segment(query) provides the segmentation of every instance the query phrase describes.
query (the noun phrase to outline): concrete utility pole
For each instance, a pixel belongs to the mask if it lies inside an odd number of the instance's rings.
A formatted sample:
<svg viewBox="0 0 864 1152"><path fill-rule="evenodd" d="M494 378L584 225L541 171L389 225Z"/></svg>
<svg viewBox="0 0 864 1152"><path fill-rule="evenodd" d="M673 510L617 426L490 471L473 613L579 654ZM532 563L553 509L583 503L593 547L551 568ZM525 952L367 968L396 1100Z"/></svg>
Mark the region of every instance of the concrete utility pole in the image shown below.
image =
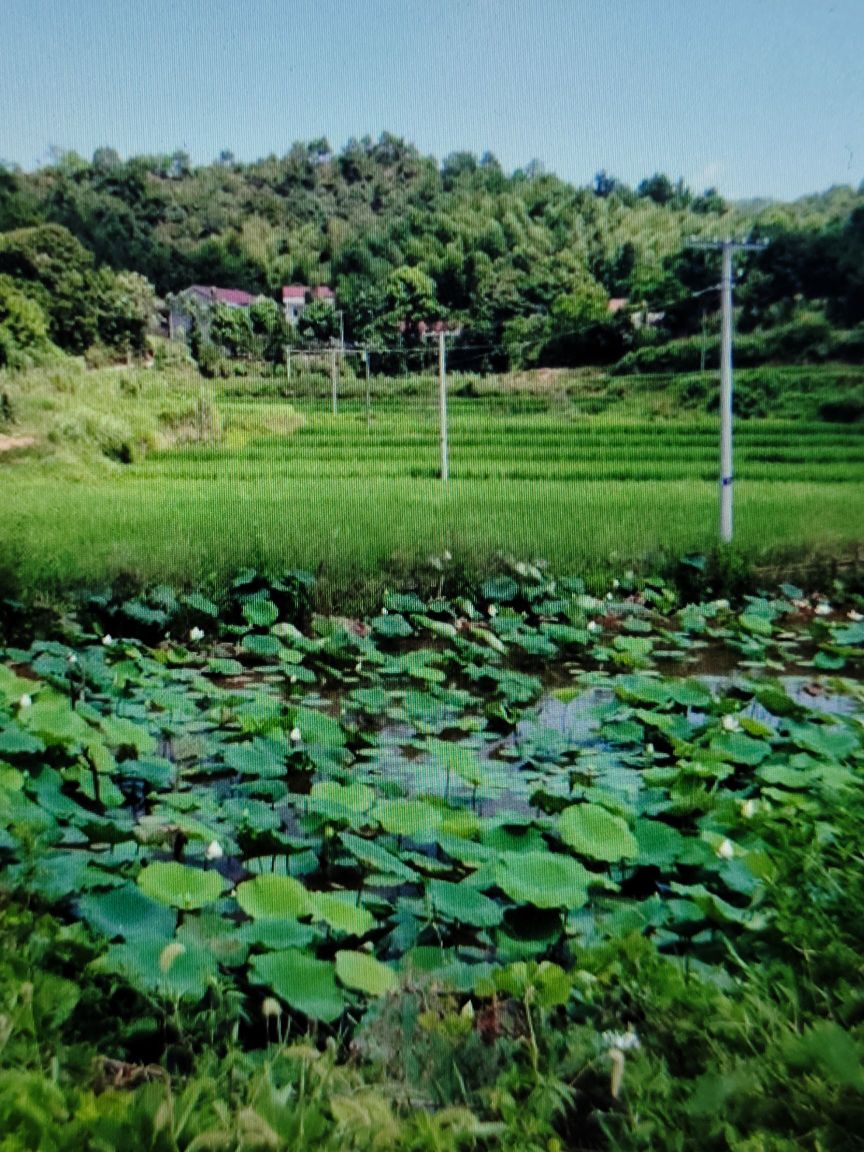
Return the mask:
<svg viewBox="0 0 864 1152"><path fill-rule="evenodd" d="M733 538L733 447L732 442L733 420L733 381L732 348L733 312L732 296L733 282L733 255L735 251L763 250L768 242L756 243L728 238L721 241L692 240L689 245L694 248L720 250L722 254L722 269L720 289L721 299L721 356L720 407L721 426L720 431L720 540L728 544Z"/></svg>
<svg viewBox="0 0 864 1152"><path fill-rule="evenodd" d="M365 397L366 417L367 431L371 430L371 407L370 384L370 353L368 347L364 351L365 379Z"/></svg>
<svg viewBox="0 0 864 1152"><path fill-rule="evenodd" d="M332 413L334 416L338 414L338 371L337 348L331 349L331 376L332 398Z"/></svg>
<svg viewBox="0 0 864 1152"><path fill-rule="evenodd" d="M447 398L446 367L446 332L442 329L438 332L439 372L439 412L440 434L440 452L441 456L440 475L442 482L446 483L449 478L449 468Z"/></svg>

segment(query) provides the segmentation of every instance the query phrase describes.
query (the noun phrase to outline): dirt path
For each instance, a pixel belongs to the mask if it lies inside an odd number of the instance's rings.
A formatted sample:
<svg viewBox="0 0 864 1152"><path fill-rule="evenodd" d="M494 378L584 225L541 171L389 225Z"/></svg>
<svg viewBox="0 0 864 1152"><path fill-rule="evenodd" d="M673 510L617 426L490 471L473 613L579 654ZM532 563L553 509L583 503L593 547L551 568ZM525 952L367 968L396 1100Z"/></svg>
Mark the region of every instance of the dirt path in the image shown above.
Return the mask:
<svg viewBox="0 0 864 1152"><path fill-rule="evenodd" d="M0 454L11 451L33 447L36 443L36 438L29 436L11 436L0 434Z"/></svg>

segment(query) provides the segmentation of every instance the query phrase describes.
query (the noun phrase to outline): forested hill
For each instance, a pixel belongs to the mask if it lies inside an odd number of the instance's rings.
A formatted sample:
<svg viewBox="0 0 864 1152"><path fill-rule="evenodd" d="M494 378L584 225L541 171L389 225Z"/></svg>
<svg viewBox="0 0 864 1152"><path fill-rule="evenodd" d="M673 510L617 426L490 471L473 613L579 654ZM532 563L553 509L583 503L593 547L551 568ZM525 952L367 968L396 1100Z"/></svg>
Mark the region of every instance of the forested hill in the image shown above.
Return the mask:
<svg viewBox="0 0 864 1152"><path fill-rule="evenodd" d="M162 297L196 282L277 294L284 283L329 284L336 288L350 338L394 337L411 318L453 318L474 343L507 349L512 362L521 347L545 347L547 359L617 359L627 348L626 321L609 310L610 297L664 312L663 337L683 336L698 330L706 300L698 293L717 282L717 258L687 247L688 237L747 232L772 238L766 253L749 257L738 295L744 328L781 326L803 310L836 328L852 327L864 320L864 193L843 186L788 204L764 201L729 205L715 190L695 191L661 174L648 177L634 189L601 172L590 187L576 187L532 164L508 175L493 156L455 153L441 163L386 133L377 140L350 141L338 154L323 140L295 144L285 156L239 164L229 152L210 165L194 168L184 153L123 159L111 148L99 148L90 162L68 152L33 173L0 168L0 233L51 223L67 228L94 256L94 266L141 273Z"/></svg>

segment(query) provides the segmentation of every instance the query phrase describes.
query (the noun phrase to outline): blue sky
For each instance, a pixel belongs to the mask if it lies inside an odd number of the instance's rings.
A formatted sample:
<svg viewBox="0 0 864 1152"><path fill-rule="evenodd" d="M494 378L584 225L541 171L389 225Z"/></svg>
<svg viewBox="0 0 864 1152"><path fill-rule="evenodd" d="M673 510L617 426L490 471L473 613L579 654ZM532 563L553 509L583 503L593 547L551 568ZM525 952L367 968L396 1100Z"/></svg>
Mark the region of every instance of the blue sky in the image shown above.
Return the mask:
<svg viewBox="0 0 864 1152"><path fill-rule="evenodd" d="M716 184L728 196L772 195L787 198L864 178L864 0L434 0L15 0L3 0L0 21L0 158L30 168L45 161L52 144L90 155L96 146L110 143L124 155L187 148L196 163L210 161L225 147L244 160L287 151L292 141L326 135L337 148L351 137L391 130L439 157L457 149L492 150L509 170L534 158L564 177L583 184L601 167L631 183L659 169L684 178L697 189Z"/></svg>

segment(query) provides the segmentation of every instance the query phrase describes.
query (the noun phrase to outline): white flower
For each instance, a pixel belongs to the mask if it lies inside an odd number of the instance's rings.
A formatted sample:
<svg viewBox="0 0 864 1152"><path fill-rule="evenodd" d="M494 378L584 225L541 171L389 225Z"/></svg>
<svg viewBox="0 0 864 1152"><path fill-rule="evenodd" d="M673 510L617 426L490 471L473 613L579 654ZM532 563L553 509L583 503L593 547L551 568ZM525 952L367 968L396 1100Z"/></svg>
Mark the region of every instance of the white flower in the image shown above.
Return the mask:
<svg viewBox="0 0 864 1152"><path fill-rule="evenodd" d="M592 620L587 623L587 629L589 633L594 633L600 630L600 625L596 621Z"/></svg>
<svg viewBox="0 0 864 1152"><path fill-rule="evenodd" d="M755 815L758 810L758 800L750 798L742 802L741 807L741 814L746 819L750 819Z"/></svg>
<svg viewBox="0 0 864 1152"><path fill-rule="evenodd" d="M613 599L613 595L611 591L606 594L606 600L608 601L612 601Z"/></svg>
<svg viewBox="0 0 864 1152"><path fill-rule="evenodd" d="M718 599L713 602L713 606L718 610L726 610L730 608L730 603L728 599Z"/></svg>
<svg viewBox="0 0 864 1152"><path fill-rule="evenodd" d="M301 732L298 726L292 727L289 737L290 741L294 743L298 743L302 740Z"/></svg>
<svg viewBox="0 0 864 1152"><path fill-rule="evenodd" d="M725 860L729 860L733 858L735 854L735 846L728 838L724 838L720 844L716 853L718 857Z"/></svg>
<svg viewBox="0 0 864 1152"><path fill-rule="evenodd" d="M726 714L722 718L721 725L724 731L729 732L736 732L740 730L740 724L736 716L730 714Z"/></svg>
<svg viewBox="0 0 864 1152"><path fill-rule="evenodd" d="M453 559L451 553L447 550L445 550L442 557L445 563L449 562Z"/></svg>
<svg viewBox="0 0 864 1152"><path fill-rule="evenodd" d="M653 756L655 749L653 743L649 742L650 743L646 743L644 751L648 756Z"/></svg>
<svg viewBox="0 0 864 1152"><path fill-rule="evenodd" d="M210 842L205 851L205 858L209 861L214 861L220 859L225 855L222 848L218 841L214 839Z"/></svg>
<svg viewBox="0 0 864 1152"><path fill-rule="evenodd" d="M202 628L195 625L189 632L189 638L192 643L197 642L203 639L205 634Z"/></svg>
<svg viewBox="0 0 864 1152"><path fill-rule="evenodd" d="M854 622L861 622L864 618L864 614L863 614L853 609L848 612L847 617L850 620Z"/></svg>
<svg viewBox="0 0 864 1152"><path fill-rule="evenodd" d="M639 1050L642 1046L637 1033L633 1029L628 1029L628 1031L623 1033L613 1032L603 1032L602 1039L607 1048L614 1049L622 1052Z"/></svg>
<svg viewBox="0 0 864 1152"><path fill-rule="evenodd" d="M18 701L18 705L20 709L25 709L31 707L32 703L32 697L28 694L23 694Z"/></svg>
<svg viewBox="0 0 864 1152"><path fill-rule="evenodd" d="M520 561L515 565L515 569L518 575L525 577L528 575L529 570L528 565Z"/></svg>
<svg viewBox="0 0 864 1152"><path fill-rule="evenodd" d="M384 616L388 615L388 609L384 606L381 611L381 615Z"/></svg>
<svg viewBox="0 0 864 1152"><path fill-rule="evenodd" d="M354 670L357 674L361 673L363 665L361 660L356 663Z"/></svg>
<svg viewBox="0 0 864 1152"><path fill-rule="evenodd" d="M101 644L106 647L111 647L115 642L113 638L110 633L106 633L102 638Z"/></svg>
<svg viewBox="0 0 864 1152"><path fill-rule="evenodd" d="M620 587L620 583L618 579L613 579L612 585L613 589L617 589Z"/></svg>
<svg viewBox="0 0 864 1152"><path fill-rule="evenodd" d="M289 679L289 683L293 685L297 683L297 676L292 674Z"/></svg>
<svg viewBox="0 0 864 1152"><path fill-rule="evenodd" d="M74 665L78 663L78 658L75 653L71 653L67 658L67 662L71 665Z"/></svg>
<svg viewBox="0 0 864 1152"><path fill-rule="evenodd" d="M821 602L815 606L815 614L819 616L829 616L832 612L832 608L829 603Z"/></svg>
<svg viewBox="0 0 864 1152"><path fill-rule="evenodd" d="M491 619L497 616L498 610L495 604L491 604L488 609L488 614Z"/></svg>

